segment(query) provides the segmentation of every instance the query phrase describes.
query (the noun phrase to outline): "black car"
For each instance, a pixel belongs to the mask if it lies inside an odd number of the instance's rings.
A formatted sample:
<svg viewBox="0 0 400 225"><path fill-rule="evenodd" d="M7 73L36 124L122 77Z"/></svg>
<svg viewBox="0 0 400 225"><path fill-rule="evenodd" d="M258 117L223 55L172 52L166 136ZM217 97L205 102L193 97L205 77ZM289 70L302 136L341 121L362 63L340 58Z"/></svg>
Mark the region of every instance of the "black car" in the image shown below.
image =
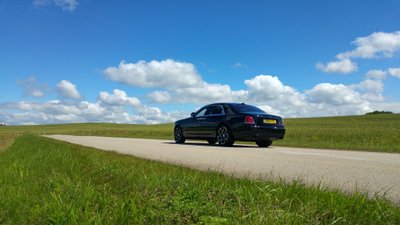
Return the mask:
<svg viewBox="0 0 400 225"><path fill-rule="evenodd" d="M184 143L188 139L198 139L207 140L209 144L215 144L217 141L219 145L228 146L232 146L235 141L255 141L259 147L269 147L275 139L283 139L285 132L284 122L282 118L278 116L268 114L262 110L256 107L242 103L215 103L203 107L196 112L192 113L191 117L176 121L174 128L174 138L176 143Z"/></svg>

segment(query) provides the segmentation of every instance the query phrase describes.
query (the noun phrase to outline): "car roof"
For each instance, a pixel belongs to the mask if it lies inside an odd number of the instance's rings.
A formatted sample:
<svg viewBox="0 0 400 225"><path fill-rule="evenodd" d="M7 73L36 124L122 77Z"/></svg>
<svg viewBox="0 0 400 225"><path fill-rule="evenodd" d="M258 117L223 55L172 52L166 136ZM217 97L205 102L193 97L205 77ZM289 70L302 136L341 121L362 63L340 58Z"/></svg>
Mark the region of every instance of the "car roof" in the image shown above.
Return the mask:
<svg viewBox="0 0 400 225"><path fill-rule="evenodd" d="M243 105L241 104L246 105L247 105L249 104L241 103L235 103L229 102L231 103L225 102L222 102L218 103L214 103L206 105L206 106L219 105L231 105L229 106L234 105Z"/></svg>

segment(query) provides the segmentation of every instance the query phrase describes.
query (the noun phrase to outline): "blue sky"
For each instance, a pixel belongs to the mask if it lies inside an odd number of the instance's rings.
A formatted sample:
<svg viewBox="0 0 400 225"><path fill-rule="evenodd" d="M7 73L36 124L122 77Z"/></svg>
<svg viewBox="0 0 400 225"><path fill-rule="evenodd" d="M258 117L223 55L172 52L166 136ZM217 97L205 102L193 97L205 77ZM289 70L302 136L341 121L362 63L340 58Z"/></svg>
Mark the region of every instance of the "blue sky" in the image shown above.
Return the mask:
<svg viewBox="0 0 400 225"><path fill-rule="evenodd" d="M0 122L11 124L31 124L77 122L99 122L148 123L169 122L182 117L204 104L219 101L247 102L259 106L268 112L288 117L355 115L374 110L389 110L400 113L400 59L400 1L176 1L29 0L1 0L0 5L0 83Z"/></svg>

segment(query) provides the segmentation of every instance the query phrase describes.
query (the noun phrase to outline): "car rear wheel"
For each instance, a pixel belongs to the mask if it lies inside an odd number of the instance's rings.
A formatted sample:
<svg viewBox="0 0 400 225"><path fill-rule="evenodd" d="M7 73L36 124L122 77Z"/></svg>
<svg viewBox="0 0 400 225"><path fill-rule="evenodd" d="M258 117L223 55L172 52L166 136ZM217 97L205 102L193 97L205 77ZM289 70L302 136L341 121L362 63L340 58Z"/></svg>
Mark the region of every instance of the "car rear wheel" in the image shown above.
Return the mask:
<svg viewBox="0 0 400 225"><path fill-rule="evenodd" d="M186 139L183 135L183 132L181 127L177 126L176 128L175 126L174 133L174 137L175 141L177 144L181 144L185 143Z"/></svg>
<svg viewBox="0 0 400 225"><path fill-rule="evenodd" d="M234 142L234 139L232 134L229 129L226 125L221 125L217 130L216 138L218 142L219 145L226 146L232 146Z"/></svg>
<svg viewBox="0 0 400 225"><path fill-rule="evenodd" d="M207 139L207 142L211 145L213 145L218 141L214 138L210 139Z"/></svg>
<svg viewBox="0 0 400 225"><path fill-rule="evenodd" d="M271 140L267 140L269 141L257 141L256 144L260 147L269 147L272 143L274 141Z"/></svg>

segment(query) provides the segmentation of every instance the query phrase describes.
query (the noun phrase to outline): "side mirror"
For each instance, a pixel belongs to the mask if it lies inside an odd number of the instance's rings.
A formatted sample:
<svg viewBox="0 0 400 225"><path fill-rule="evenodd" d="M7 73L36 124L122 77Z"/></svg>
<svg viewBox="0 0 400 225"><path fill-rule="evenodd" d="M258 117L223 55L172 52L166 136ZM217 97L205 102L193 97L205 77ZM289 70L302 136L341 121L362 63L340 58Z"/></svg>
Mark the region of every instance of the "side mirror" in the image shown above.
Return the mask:
<svg viewBox="0 0 400 225"><path fill-rule="evenodd" d="M193 111L191 114L191 117L195 117L195 113Z"/></svg>

